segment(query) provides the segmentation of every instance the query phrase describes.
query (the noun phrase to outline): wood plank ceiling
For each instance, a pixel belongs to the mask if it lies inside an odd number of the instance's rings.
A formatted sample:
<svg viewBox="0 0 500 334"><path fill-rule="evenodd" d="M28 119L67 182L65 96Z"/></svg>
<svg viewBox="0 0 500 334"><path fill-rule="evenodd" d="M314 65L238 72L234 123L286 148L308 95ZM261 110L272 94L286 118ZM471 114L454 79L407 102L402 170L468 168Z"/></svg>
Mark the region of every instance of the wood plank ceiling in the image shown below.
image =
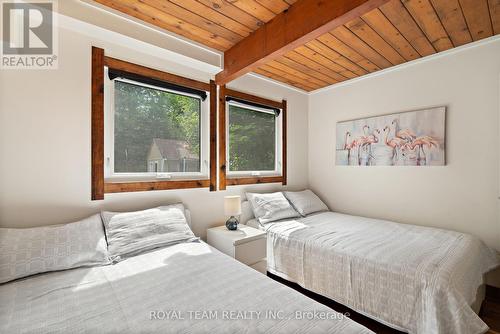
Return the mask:
<svg viewBox="0 0 500 334"><path fill-rule="evenodd" d="M385 4L276 59L265 64L253 72L307 91L312 91L333 84L456 47L500 33L500 0L391 0ZM283 11L289 8L297 0L93 0L99 3L220 51L225 51Z"/></svg>

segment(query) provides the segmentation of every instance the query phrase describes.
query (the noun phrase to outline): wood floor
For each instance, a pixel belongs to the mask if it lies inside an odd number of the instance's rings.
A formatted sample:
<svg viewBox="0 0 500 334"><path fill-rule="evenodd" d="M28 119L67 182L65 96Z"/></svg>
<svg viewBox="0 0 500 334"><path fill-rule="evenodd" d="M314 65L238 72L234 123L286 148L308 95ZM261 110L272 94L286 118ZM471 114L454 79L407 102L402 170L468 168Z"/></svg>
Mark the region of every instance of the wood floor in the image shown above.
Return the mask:
<svg viewBox="0 0 500 334"><path fill-rule="evenodd" d="M489 334L500 334L500 289L489 286L487 286L486 293L486 298L482 306L480 314L481 318L487 323L490 328Z"/></svg>
<svg viewBox="0 0 500 334"><path fill-rule="evenodd" d="M300 292L305 295L341 313L349 312L349 318L363 325L378 334L396 334L403 333L382 324L358 313L341 304L337 303L330 299L312 292L301 287L297 284L290 282L270 273L266 273L269 277ZM486 298L481 309L480 315L484 322L487 323L490 329L486 334L500 334L500 289L488 286L486 292Z"/></svg>

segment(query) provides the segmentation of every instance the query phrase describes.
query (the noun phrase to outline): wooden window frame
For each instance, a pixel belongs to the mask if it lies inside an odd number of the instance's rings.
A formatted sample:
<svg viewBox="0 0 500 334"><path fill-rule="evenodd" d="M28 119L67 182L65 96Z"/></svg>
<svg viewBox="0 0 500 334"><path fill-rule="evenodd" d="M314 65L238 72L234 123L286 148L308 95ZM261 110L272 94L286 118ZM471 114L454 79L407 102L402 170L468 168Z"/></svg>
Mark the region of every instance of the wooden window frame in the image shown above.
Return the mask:
<svg viewBox="0 0 500 334"><path fill-rule="evenodd" d="M256 184L273 183L278 183L287 184L287 101L283 100L280 102L241 92L227 88L224 84L219 89L219 190L225 190L227 186ZM259 104L281 109L282 119L282 127L281 131L282 137L282 155L281 160L282 168L282 172L280 176L267 176L245 177L227 177L227 158L226 147L227 143L226 132L226 97L232 97Z"/></svg>
<svg viewBox="0 0 500 334"><path fill-rule="evenodd" d="M91 143L91 200L104 200L104 193L134 192L143 191L200 188L209 188L211 192L216 190L217 165L216 149L217 129L216 123L217 117L217 96L217 87L213 81L209 83L202 82L117 59L106 56L104 50L96 47L92 47L91 82L92 99L91 106ZM209 179L166 180L158 181L144 181L114 182L106 181L104 177L104 68L106 67L137 74L166 82L204 91L210 92L209 123L209 136L210 140L209 147L210 162Z"/></svg>
<svg viewBox="0 0 500 334"><path fill-rule="evenodd" d="M100 200L104 199L104 50L96 47L92 47L91 91L92 92L91 111L91 196L91 200Z"/></svg>

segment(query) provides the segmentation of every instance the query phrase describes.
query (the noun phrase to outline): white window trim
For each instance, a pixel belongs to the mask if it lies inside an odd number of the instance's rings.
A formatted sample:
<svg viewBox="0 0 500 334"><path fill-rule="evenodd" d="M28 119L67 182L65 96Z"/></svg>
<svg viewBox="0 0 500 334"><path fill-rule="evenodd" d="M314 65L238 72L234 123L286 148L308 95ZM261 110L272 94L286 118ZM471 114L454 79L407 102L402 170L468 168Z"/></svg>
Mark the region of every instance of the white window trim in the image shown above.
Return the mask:
<svg viewBox="0 0 500 334"><path fill-rule="evenodd" d="M104 171L105 181L114 182L153 181L180 180L200 180L209 178L209 163L210 159L209 155L210 149L209 117L210 107L210 93L207 91L207 97L204 101L198 96L166 89L129 80L123 79L110 80L108 76L108 70L106 66L105 70L104 91L105 97L104 114L104 135L105 139L104 152L105 159L104 164ZM175 172L169 173L164 172L122 173L114 173L114 166L114 80L133 83L133 84L200 99L201 112L200 117L200 172L190 173Z"/></svg>
<svg viewBox="0 0 500 334"><path fill-rule="evenodd" d="M230 105L241 107L247 109L253 110L257 112L261 112L274 114L274 110L270 109L262 108L234 101L226 101L226 130L225 128L227 141L226 148L226 173L227 177L237 177L282 176L282 147L283 143L282 138L282 112L276 118L275 127L275 140L276 144L275 149L275 170L271 171L261 171L257 170L249 171L230 171L230 157L229 153L230 145L230 138L229 129L230 113L229 109Z"/></svg>

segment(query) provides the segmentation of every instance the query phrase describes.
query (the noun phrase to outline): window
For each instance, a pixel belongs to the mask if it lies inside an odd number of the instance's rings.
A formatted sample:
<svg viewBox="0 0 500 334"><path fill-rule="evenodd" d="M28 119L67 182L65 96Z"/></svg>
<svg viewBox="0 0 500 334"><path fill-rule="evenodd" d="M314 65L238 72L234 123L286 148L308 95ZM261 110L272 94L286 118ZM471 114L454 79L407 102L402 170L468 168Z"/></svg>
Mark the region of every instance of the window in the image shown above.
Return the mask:
<svg viewBox="0 0 500 334"><path fill-rule="evenodd" d="M222 86L220 91L221 101L226 101L223 105L219 106L220 128L225 128L225 131L219 131L219 151L226 153L219 156L220 171L219 184L219 189L223 190L228 185L280 182L286 185L286 101L279 102L273 101L228 89Z"/></svg>
<svg viewBox="0 0 500 334"><path fill-rule="evenodd" d="M104 50L92 47L92 200L103 199L105 193L207 187L215 191L216 171L216 126L216 86L214 82L205 83L104 56Z"/></svg>
<svg viewBox="0 0 500 334"><path fill-rule="evenodd" d="M281 171L280 146L281 143L279 134L280 130L279 123L279 115L273 110L255 107L241 103L231 101L227 102L228 118L227 134L228 142L228 167L227 172L228 176L235 175L280 175Z"/></svg>
<svg viewBox="0 0 500 334"><path fill-rule="evenodd" d="M208 98L204 101L198 96L122 78L115 78L106 76L106 89L105 98L108 102L105 109L107 125L105 129L105 178L111 180L138 180L199 178L208 177Z"/></svg>

